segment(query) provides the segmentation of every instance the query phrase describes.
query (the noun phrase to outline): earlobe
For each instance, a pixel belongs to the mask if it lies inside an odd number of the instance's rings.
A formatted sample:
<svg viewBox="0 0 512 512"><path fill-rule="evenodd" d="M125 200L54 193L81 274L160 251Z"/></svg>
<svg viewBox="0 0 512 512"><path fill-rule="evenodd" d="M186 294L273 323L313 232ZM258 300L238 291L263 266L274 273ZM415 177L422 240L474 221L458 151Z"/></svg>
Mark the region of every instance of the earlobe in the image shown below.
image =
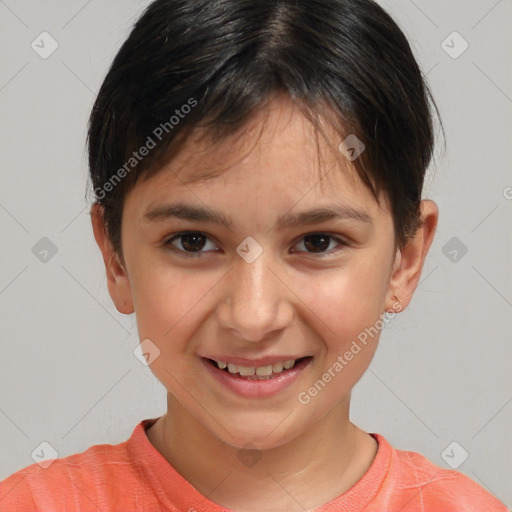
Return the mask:
<svg viewBox="0 0 512 512"><path fill-rule="evenodd" d="M424 263L429 249L432 243L434 236L439 214L437 205L432 200L423 200L420 205L421 211L420 226L415 234L399 252L395 259L389 286L389 297L387 306L387 310L399 311L405 309L411 300L419 281ZM397 309L397 302L401 308ZM399 297L399 301L395 300Z"/></svg>
<svg viewBox="0 0 512 512"><path fill-rule="evenodd" d="M119 313L130 314L134 312L133 300L131 290L130 283L127 272L118 255L114 250L103 224L103 211L101 205L95 203L91 208L91 220L95 239L102 254L106 272L108 291Z"/></svg>

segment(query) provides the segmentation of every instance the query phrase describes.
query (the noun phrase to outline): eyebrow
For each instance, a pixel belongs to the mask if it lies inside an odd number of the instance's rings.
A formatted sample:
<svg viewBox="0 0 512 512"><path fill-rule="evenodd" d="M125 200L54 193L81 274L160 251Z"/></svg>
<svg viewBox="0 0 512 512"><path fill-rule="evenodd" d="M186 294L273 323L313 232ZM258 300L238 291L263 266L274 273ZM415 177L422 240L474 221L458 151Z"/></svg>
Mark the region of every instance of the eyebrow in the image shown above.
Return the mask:
<svg viewBox="0 0 512 512"><path fill-rule="evenodd" d="M366 212L350 207L342 205L334 205L332 206L320 207L297 213L287 213L279 217L276 223L277 228L296 227L302 225L315 224L333 220L355 220L362 223L373 224L372 218ZM151 221L164 221L170 218L176 218L190 221L214 223L223 226L229 231L233 231L233 222L231 218L226 216L222 213L203 206L194 206L181 203L159 205L151 209L144 214L145 219Z"/></svg>

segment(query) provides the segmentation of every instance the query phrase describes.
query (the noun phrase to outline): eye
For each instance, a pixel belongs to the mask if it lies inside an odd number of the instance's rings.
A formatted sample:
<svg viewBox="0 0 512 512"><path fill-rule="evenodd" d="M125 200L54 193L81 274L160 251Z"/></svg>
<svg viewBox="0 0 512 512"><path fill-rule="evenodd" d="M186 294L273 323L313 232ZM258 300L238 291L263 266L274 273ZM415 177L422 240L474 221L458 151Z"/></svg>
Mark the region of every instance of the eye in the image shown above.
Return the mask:
<svg viewBox="0 0 512 512"><path fill-rule="evenodd" d="M183 232L173 236L165 241L163 245L170 250L180 256L185 257L199 257L202 252L207 252L202 250L207 244L208 236L200 232ZM216 246L212 243L213 248L208 249L217 251Z"/></svg>
<svg viewBox="0 0 512 512"><path fill-rule="evenodd" d="M202 253L212 251L218 252L218 247L210 241L209 236L201 232L192 232L182 232L174 235L163 243L166 248L181 257L200 257ZM324 257L342 250L344 246L350 245L340 238L324 233L311 233L303 236L300 242L295 245L297 246L302 244L307 250L299 252L306 252L318 255L318 257ZM336 247L327 250L334 241ZM211 244L210 248L206 248L209 242Z"/></svg>
<svg viewBox="0 0 512 512"><path fill-rule="evenodd" d="M305 235L297 245L300 246L301 244L306 248L306 252L316 254L320 257L328 256L328 255L339 252L343 247L348 245L348 243L337 237L323 233L314 233ZM333 241L336 245L334 249L327 250Z"/></svg>

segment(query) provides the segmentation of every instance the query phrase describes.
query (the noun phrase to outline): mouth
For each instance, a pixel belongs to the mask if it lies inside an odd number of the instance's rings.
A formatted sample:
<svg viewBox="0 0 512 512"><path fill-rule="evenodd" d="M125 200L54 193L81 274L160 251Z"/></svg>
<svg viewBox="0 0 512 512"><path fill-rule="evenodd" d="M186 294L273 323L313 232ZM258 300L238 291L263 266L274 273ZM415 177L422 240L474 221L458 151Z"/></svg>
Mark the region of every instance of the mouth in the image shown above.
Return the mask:
<svg viewBox="0 0 512 512"><path fill-rule="evenodd" d="M240 396L247 398L263 398L275 395L292 385L305 371L313 359L312 355L294 359L286 356L282 359L276 358L257 361L244 360L238 359L226 361L222 359L202 357L202 361L208 372L223 387Z"/></svg>

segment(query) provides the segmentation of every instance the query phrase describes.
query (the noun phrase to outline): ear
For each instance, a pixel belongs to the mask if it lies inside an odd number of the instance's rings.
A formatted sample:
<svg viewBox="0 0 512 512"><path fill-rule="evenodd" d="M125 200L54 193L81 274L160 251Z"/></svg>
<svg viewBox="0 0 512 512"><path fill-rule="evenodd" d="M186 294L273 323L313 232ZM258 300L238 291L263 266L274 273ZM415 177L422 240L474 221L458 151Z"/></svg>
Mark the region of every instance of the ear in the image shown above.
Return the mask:
<svg viewBox="0 0 512 512"><path fill-rule="evenodd" d="M118 311L124 314L130 314L134 312L134 307L130 284L128 276L120 257L114 250L103 224L103 208L96 202L91 209L91 218L94 236L102 254L106 270L107 282L109 293Z"/></svg>
<svg viewBox="0 0 512 512"><path fill-rule="evenodd" d="M420 226L415 234L402 249L397 251L390 280L386 310L396 312L404 310L409 304L420 279L421 273L426 256L433 240L438 220L439 212L436 203L430 200L422 200L420 204L421 213L420 222Z"/></svg>

